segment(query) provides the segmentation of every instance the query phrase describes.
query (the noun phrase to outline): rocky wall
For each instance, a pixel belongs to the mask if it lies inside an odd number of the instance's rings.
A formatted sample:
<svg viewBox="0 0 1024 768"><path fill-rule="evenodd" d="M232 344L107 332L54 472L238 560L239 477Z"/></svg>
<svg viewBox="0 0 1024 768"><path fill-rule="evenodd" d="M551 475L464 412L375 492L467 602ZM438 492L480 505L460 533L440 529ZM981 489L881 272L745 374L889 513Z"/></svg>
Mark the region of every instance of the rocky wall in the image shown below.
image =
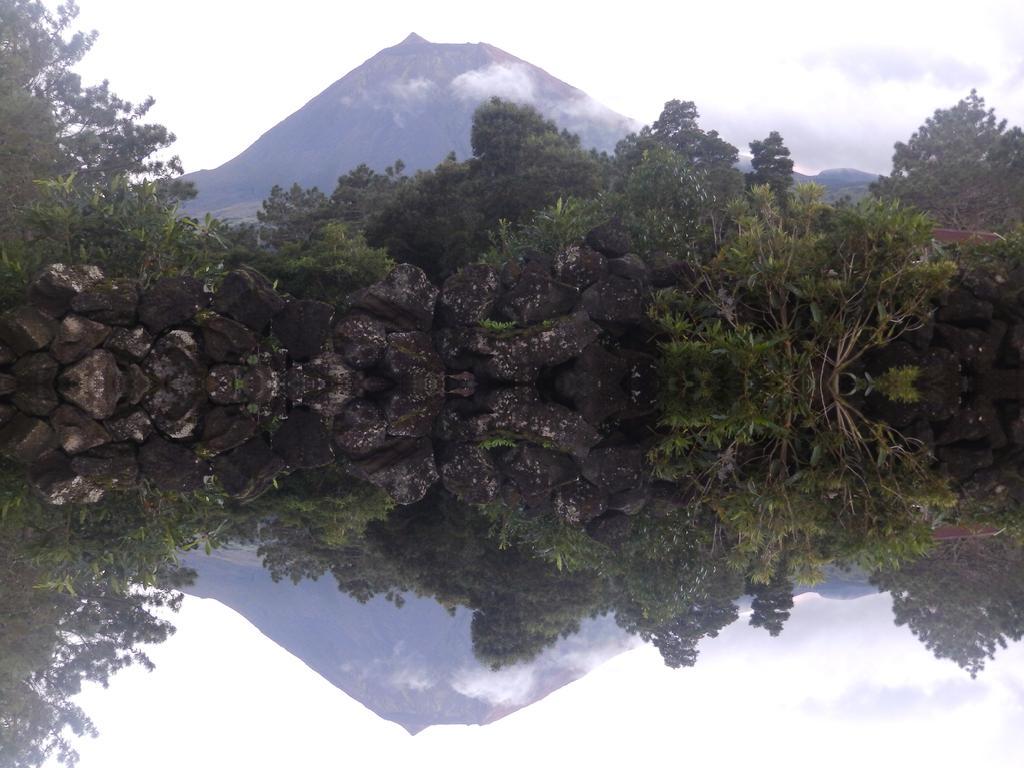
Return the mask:
<svg viewBox="0 0 1024 768"><path fill-rule="evenodd" d="M594 231L586 244L499 270L481 265L468 267L437 289L416 266L399 265L382 281L352 295L343 316L324 303L279 295L263 276L246 268L232 271L215 284L190 277L166 277L145 288L132 280L109 279L95 266L51 265L31 283L26 304L0 317L0 451L27 465L33 487L49 504L96 503L108 494L147 486L184 493L212 487L243 501L263 493L278 474L343 461L350 472L383 488L399 503L416 502L436 481L467 501L482 503L499 497L581 522L640 508L649 496L639 425L652 417L656 392L654 357L644 348L651 334L643 313L646 290L664 276L652 275L614 231Z"/></svg>

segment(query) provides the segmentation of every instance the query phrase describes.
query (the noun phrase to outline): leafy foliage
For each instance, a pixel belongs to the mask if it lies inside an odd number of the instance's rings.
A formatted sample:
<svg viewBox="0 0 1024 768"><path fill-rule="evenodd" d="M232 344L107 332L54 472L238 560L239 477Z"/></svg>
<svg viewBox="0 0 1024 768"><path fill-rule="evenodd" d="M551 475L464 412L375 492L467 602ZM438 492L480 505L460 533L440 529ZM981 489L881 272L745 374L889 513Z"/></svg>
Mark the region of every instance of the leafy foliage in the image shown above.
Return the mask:
<svg viewBox="0 0 1024 768"><path fill-rule="evenodd" d="M873 186L873 192L885 199L898 199L931 214L943 225L960 229L1006 231L1024 221L1024 131L1019 127L1008 127L1006 119L998 120L993 109L987 108L984 99L975 90L951 108L937 110L907 141L895 144L892 173Z"/></svg>
<svg viewBox="0 0 1024 768"><path fill-rule="evenodd" d="M155 101L150 97L139 103L128 102L111 91L108 82L86 87L72 68L86 55L96 40L96 33L69 32L79 10L72 0L65 1L51 11L40 0L3 0L0 4L0 134L5 138L0 155L0 200L7 204L0 207L0 238L15 231L17 220L34 197L31 180L72 173L85 185L105 185L120 176L144 176L165 180L164 191L182 198L193 194L187 186L170 181L182 171L178 158L160 159L154 155L172 144L176 138L163 126L143 121Z"/></svg>
<svg viewBox="0 0 1024 768"><path fill-rule="evenodd" d="M776 131L772 131L765 139L750 142L752 172L745 175L747 187L768 185L776 195L783 199L793 185L793 162L790 158L790 152L783 142L782 136Z"/></svg>

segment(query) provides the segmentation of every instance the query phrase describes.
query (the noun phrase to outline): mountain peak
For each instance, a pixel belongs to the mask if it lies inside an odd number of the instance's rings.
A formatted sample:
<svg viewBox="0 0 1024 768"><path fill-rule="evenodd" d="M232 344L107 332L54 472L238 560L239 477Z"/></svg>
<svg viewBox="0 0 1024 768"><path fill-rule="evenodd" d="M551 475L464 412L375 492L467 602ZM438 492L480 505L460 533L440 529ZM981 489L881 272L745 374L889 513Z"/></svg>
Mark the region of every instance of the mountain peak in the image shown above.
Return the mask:
<svg viewBox="0 0 1024 768"><path fill-rule="evenodd" d="M398 45L430 44L426 39L414 32L412 32Z"/></svg>
<svg viewBox="0 0 1024 768"><path fill-rule="evenodd" d="M275 184L333 189L339 176L364 163L379 172L401 157L408 172L433 168L453 150L461 160L473 155L470 139L474 111L493 96L532 106L561 127L580 135L583 146L609 151L634 127L629 120L598 104L586 94L513 55L484 43L434 43L413 32L399 43L381 51L331 85L262 136L246 150L218 168L187 176L196 183L200 195L182 208L191 215L212 212L226 219L250 218Z"/></svg>

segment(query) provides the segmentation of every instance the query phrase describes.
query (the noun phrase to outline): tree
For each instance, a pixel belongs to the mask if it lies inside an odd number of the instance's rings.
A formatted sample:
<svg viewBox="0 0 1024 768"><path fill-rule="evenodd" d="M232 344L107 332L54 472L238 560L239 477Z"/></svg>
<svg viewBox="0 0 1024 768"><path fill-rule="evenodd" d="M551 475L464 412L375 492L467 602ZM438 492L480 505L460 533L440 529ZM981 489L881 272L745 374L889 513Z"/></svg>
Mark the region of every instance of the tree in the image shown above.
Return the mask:
<svg viewBox="0 0 1024 768"><path fill-rule="evenodd" d="M227 261L232 267L244 264L258 270L276 283L280 291L304 298L322 301L341 307L352 292L384 278L395 265L385 250L368 246L362 234L339 221L331 220L318 226L304 239L284 243L276 250L244 250L232 254Z"/></svg>
<svg viewBox="0 0 1024 768"><path fill-rule="evenodd" d="M375 211L379 210L393 198L397 189L409 179L403 175L405 167L404 161L398 159L381 174L376 172L364 163L340 177L330 199L331 214L332 218L361 229L365 227L368 217Z"/></svg>
<svg viewBox="0 0 1024 768"><path fill-rule="evenodd" d="M308 242L317 228L331 217L327 196L316 187L305 189L295 182L287 191L278 185L274 185L268 198L263 201L261 208L257 213L257 218L261 226L259 232L261 242L272 248L278 248L287 243L300 245Z"/></svg>
<svg viewBox="0 0 1024 768"><path fill-rule="evenodd" d="M95 43L97 32L69 32L79 10L73 0L62 3L52 12L39 0L0 0L0 212L0 237L17 233L19 219L34 198L33 180L72 174L84 185L109 183L115 176L147 177L164 181L163 194L180 199L193 195L191 187L171 180L182 171L179 158L159 159L154 153L171 145L176 138L163 125L143 122L154 101L151 96L138 104L119 98L106 82L86 87L73 69Z"/></svg>
<svg viewBox="0 0 1024 768"><path fill-rule="evenodd" d="M749 622L751 626L764 628L773 637L780 634L794 604L792 582L781 568L767 584L751 583L747 584L747 591L752 597L752 614Z"/></svg>
<svg viewBox="0 0 1024 768"><path fill-rule="evenodd" d="M1019 127L1008 128L1006 120L997 119L994 109L987 109L983 98L973 91L951 108L938 110L905 142L896 142L891 175L880 179L873 187L874 194L884 198L898 198L932 215L943 225L962 229L1005 231L1024 221L1024 131Z"/></svg>
<svg viewBox="0 0 1024 768"><path fill-rule="evenodd" d="M516 224L528 220L531 214L555 204L559 198L596 196L604 187L604 163L595 153L583 151L576 136L560 130L530 107L518 105L495 98L475 111L471 138L474 157L460 163L452 155L431 171L423 172L397 187L395 193L376 214L370 214L365 231L369 244L384 247L395 260L415 263L437 279L478 258L490 246L490 235L502 219Z"/></svg>
<svg viewBox="0 0 1024 768"><path fill-rule="evenodd" d="M896 625L906 625L937 658L950 658L974 677L984 669L985 661L994 657L997 650L1024 638L1024 548L1008 536L1002 535L989 538L942 543L930 554L895 570L880 571L871 578L880 590L891 592Z"/></svg>
<svg viewBox="0 0 1024 768"><path fill-rule="evenodd" d="M745 174L747 188L766 183L781 198L785 197L793 183L793 162L790 158L790 150L786 147L780 134L773 130L765 139L752 141L749 145L752 153L752 172Z"/></svg>
<svg viewBox="0 0 1024 768"><path fill-rule="evenodd" d="M699 113L694 102L671 100L665 104L663 111L655 122L620 141L615 150L613 189L621 190L628 186L636 170L646 163L649 171L652 162L677 167L675 172L686 188L686 192L677 192L696 198L687 208L688 217L694 219L704 230L701 238L691 240L686 250L699 250L706 257L715 253L723 241L728 204L743 192L743 177L735 167L738 160L738 149L726 141L715 130L705 131L698 124ZM625 206L643 219L644 204L626 200ZM646 228L635 227L635 234L646 234Z"/></svg>

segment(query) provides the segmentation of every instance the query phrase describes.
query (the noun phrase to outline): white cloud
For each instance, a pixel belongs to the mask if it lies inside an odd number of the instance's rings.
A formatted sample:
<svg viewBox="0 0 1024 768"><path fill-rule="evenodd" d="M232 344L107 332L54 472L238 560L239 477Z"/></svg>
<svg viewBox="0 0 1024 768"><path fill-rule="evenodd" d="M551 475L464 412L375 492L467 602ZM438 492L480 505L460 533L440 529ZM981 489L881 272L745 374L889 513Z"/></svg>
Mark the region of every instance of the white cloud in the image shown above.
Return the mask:
<svg viewBox="0 0 1024 768"><path fill-rule="evenodd" d="M398 688L415 691L422 691L430 689L436 685L436 678L429 670L416 667L407 666L398 668L391 676L390 679L393 685Z"/></svg>
<svg viewBox="0 0 1024 768"><path fill-rule="evenodd" d="M410 104L420 103L432 97L438 90L438 83L426 78L413 78L409 79L394 80L388 87L390 92L401 101Z"/></svg>
<svg viewBox="0 0 1024 768"><path fill-rule="evenodd" d="M479 667L460 670L451 681L452 688L463 695L482 700L494 705L520 706L548 692L538 689L546 680L566 681L582 677L614 657L640 645L641 641L619 628L610 616L586 620L579 633L559 640L530 661L494 671Z"/></svg>
<svg viewBox="0 0 1024 768"><path fill-rule="evenodd" d="M451 88L459 97L472 101L480 101L495 96L520 103L531 104L536 103L536 87L528 67L523 64L513 63L511 64L494 64L458 75L451 82Z"/></svg>

